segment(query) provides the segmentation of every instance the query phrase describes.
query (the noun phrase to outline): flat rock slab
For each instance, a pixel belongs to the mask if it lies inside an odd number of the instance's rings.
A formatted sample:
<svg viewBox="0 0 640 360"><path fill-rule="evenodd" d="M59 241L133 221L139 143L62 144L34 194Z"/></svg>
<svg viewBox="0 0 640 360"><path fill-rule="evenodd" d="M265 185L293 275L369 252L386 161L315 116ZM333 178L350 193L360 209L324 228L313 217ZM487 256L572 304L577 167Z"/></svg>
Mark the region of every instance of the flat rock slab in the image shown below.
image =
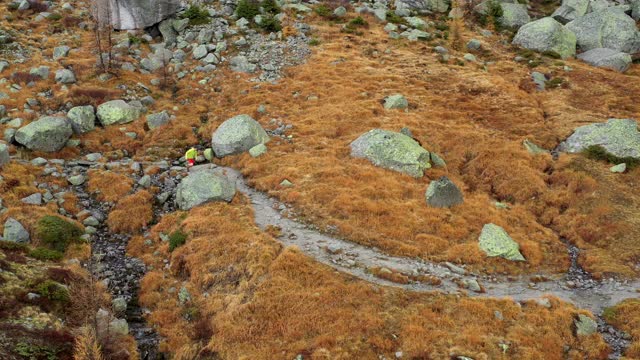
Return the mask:
<svg viewBox="0 0 640 360"><path fill-rule="evenodd" d="M53 152L58 151L63 148L69 139L73 132L71 124L69 120L63 117L44 117L19 129L15 134L15 140L19 143L34 151Z"/></svg>
<svg viewBox="0 0 640 360"><path fill-rule="evenodd" d="M196 206L215 201L223 201L230 202L235 195L236 191L235 183L215 169L203 169L191 173L181 181L176 190L176 203L181 210L188 210Z"/></svg>
<svg viewBox="0 0 640 360"><path fill-rule="evenodd" d="M602 146L607 152L620 158L631 157L640 159L640 134L636 120L632 119L610 119L605 123L599 123L587 125L577 128L571 136L564 142L560 146L560 150L571 153L579 153L591 146L595 145Z"/></svg>
<svg viewBox="0 0 640 360"><path fill-rule="evenodd" d="M606 48L596 48L578 55L577 58L593 66L611 69L620 72L625 72L631 66L632 58L629 54L615 50Z"/></svg>

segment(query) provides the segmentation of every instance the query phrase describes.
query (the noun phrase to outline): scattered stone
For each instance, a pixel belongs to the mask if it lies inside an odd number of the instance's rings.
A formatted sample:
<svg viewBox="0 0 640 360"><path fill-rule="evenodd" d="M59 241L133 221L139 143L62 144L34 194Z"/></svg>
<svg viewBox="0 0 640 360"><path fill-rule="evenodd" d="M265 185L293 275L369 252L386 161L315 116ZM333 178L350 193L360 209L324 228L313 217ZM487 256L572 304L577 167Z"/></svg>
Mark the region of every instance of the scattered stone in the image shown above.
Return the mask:
<svg viewBox="0 0 640 360"><path fill-rule="evenodd" d="M78 134L81 134L89 132L95 129L95 118L96 118L93 106L89 105L81 106L75 107L69 110L67 117L71 120L71 124L74 132Z"/></svg>
<svg viewBox="0 0 640 360"><path fill-rule="evenodd" d="M206 160L210 161L211 162L213 160L214 156L213 149L209 148L208 148L204 150L203 154Z"/></svg>
<svg viewBox="0 0 640 360"><path fill-rule="evenodd" d="M139 118L142 112L140 108L128 104L123 100L111 100L113 101L106 102L98 106L97 111L97 118L103 126L116 125L129 123Z"/></svg>
<svg viewBox="0 0 640 360"><path fill-rule="evenodd" d="M266 145L262 144L258 144L250 149L249 152L252 157L258 157L262 155L267 152L267 148Z"/></svg>
<svg viewBox="0 0 640 360"><path fill-rule="evenodd" d="M129 334L129 329L127 321L124 319L113 319L109 324L109 329L112 333L125 336Z"/></svg>
<svg viewBox="0 0 640 360"><path fill-rule="evenodd" d="M544 154L550 153L549 152L549 151L538 146L532 142L527 139L523 140L523 145L528 152L533 155Z"/></svg>
<svg viewBox="0 0 640 360"><path fill-rule="evenodd" d="M566 29L561 23L550 17L546 17L529 23L520 28L513 40L513 44L521 46L528 49L541 52L552 51L557 53L564 59L575 55L576 51L576 35L571 31Z"/></svg>
<svg viewBox="0 0 640 360"><path fill-rule="evenodd" d="M444 175L440 179L431 181L426 191L426 201L429 206L441 208L447 208L464 203L463 202L463 196L459 188L448 178Z"/></svg>
<svg viewBox="0 0 640 360"><path fill-rule="evenodd" d="M464 54L463 59L468 62L476 62L477 60L476 56L472 54L468 53L465 53L467 54Z"/></svg>
<svg viewBox="0 0 640 360"><path fill-rule="evenodd" d="M566 25L566 29L574 33L577 40L577 46L583 51L600 48L606 48L632 54L640 52L640 35L634 20L622 11L612 10L597 11L589 13L570 22Z"/></svg>
<svg viewBox="0 0 640 360"><path fill-rule="evenodd" d="M632 58L629 54L611 49L603 48L595 48L578 55L577 58L593 66L605 68L620 72L625 72L631 66Z"/></svg>
<svg viewBox="0 0 640 360"><path fill-rule="evenodd" d="M67 179L70 184L76 186L83 185L86 180L86 178L82 175L74 175L76 176L71 176Z"/></svg>
<svg viewBox="0 0 640 360"><path fill-rule="evenodd" d="M610 172L615 173L623 173L626 171L627 167L626 163L623 163L612 166L610 169Z"/></svg>
<svg viewBox="0 0 640 360"><path fill-rule="evenodd" d="M198 59L198 60L203 58L208 54L208 50L206 45L198 45L193 51L192 56L194 59Z"/></svg>
<svg viewBox="0 0 640 360"><path fill-rule="evenodd" d="M49 77L50 69L48 66L38 66L40 67L30 69L30 70L29 74L37 76L44 80L48 78Z"/></svg>
<svg viewBox="0 0 640 360"><path fill-rule="evenodd" d="M480 50L480 49L482 45L480 41L476 39L472 39L466 44L466 48L471 51L475 51Z"/></svg>
<svg viewBox="0 0 640 360"><path fill-rule="evenodd" d="M47 160L41 157L39 157L32 160L31 159L31 164L35 166L43 166L47 164L48 162Z"/></svg>
<svg viewBox="0 0 640 360"><path fill-rule="evenodd" d="M31 123L19 129L15 134L15 140L19 143L34 151L55 152L63 148L73 132L71 124L66 118L60 117L43 117L38 120Z"/></svg>
<svg viewBox="0 0 640 360"><path fill-rule="evenodd" d="M76 82L75 74L71 70L67 69L62 69L55 72L55 80L57 83L66 84L72 84Z"/></svg>
<svg viewBox="0 0 640 360"><path fill-rule="evenodd" d="M95 162L101 159L102 158L102 154L98 153L90 153L92 154L87 154L85 157L88 161Z"/></svg>
<svg viewBox="0 0 640 360"><path fill-rule="evenodd" d="M293 182L292 184L288 179L284 179L279 185L282 187L291 187L293 186Z"/></svg>
<svg viewBox="0 0 640 360"><path fill-rule="evenodd" d="M166 111L161 111L163 112L152 114L146 115L146 119L148 127L152 130L167 124L170 122L171 118L168 112Z"/></svg>
<svg viewBox="0 0 640 360"><path fill-rule="evenodd" d="M581 152L590 146L595 145L602 146L607 152L618 157L631 157L640 159L640 135L636 121L632 119L610 119L605 123L598 123L579 127L574 132L567 140L560 145L560 150L571 153L576 153Z"/></svg>
<svg viewBox="0 0 640 360"><path fill-rule="evenodd" d="M500 25L506 28L516 29L525 25L531 21L530 17L527 10L527 5L518 3L504 3L503 1L500 5L504 14L498 18Z"/></svg>
<svg viewBox="0 0 640 360"><path fill-rule="evenodd" d="M28 243L30 240L30 236L27 230L23 226L22 224L13 218L8 218L4 224L3 236L3 240L8 241L20 243Z"/></svg>
<svg viewBox="0 0 640 360"><path fill-rule="evenodd" d="M115 316L124 316L126 312L127 306L127 302L125 298L123 297L119 297L112 300L112 310Z"/></svg>
<svg viewBox="0 0 640 360"><path fill-rule="evenodd" d="M31 205L41 205L42 203L42 194L40 193L35 193L33 194L21 199L21 202Z"/></svg>
<svg viewBox="0 0 640 360"><path fill-rule="evenodd" d="M144 188L149 188L151 185L151 179L150 175L145 175L139 179L138 184L140 186Z"/></svg>
<svg viewBox="0 0 640 360"><path fill-rule="evenodd" d="M181 305L183 305L191 301L191 296L188 290L185 286L183 286L178 293L178 299Z"/></svg>
<svg viewBox="0 0 640 360"><path fill-rule="evenodd" d="M402 95L400 94L395 94L393 95L387 96L384 100L384 108L388 110L393 109L399 109L403 110L408 108L408 102L406 98Z"/></svg>
<svg viewBox="0 0 640 360"><path fill-rule="evenodd" d="M479 238L479 243L480 249L484 251L488 256L493 257L499 256L511 261L526 261L526 260L519 251L519 244L514 241L503 228L490 222L489 224L485 224Z"/></svg>
<svg viewBox="0 0 640 360"><path fill-rule="evenodd" d="M335 16L340 17L344 17L347 13L347 11L345 7L344 6L340 6L336 8L333 13L334 13Z"/></svg>
<svg viewBox="0 0 640 360"><path fill-rule="evenodd" d="M573 321L576 328L576 336L588 336L597 333L597 322L589 317L580 313L577 318Z"/></svg>
<svg viewBox="0 0 640 360"><path fill-rule="evenodd" d="M473 279L463 279L462 282L463 286L467 289L478 293L482 292L482 289L477 280Z"/></svg>
<svg viewBox="0 0 640 360"><path fill-rule="evenodd" d="M212 148L216 156L219 157L241 153L249 150L259 144L264 144L271 140L260 124L248 115L238 115L223 122L213 134L212 139Z"/></svg>
<svg viewBox="0 0 640 360"><path fill-rule="evenodd" d="M447 166L445 160L437 154L433 152L431 152L430 155L431 162L434 167L445 167Z"/></svg>
<svg viewBox="0 0 640 360"><path fill-rule="evenodd" d="M544 91L546 88L546 82L547 80L545 75L539 72L531 72L531 77L533 81L536 85L537 90L540 91Z"/></svg>
<svg viewBox="0 0 640 360"><path fill-rule="evenodd" d="M230 202L235 195L236 191L235 184L226 177L213 170L202 170L190 174L180 182L177 188L175 197L176 203L181 210L188 210L194 207L208 202L217 201L223 201Z"/></svg>
<svg viewBox="0 0 640 360"><path fill-rule="evenodd" d="M429 152L423 148L413 139L403 134L380 129L374 129L362 135L357 139L351 143L351 157L364 158L370 161L376 166L404 173L414 177L422 177L425 171L431 167Z"/></svg>

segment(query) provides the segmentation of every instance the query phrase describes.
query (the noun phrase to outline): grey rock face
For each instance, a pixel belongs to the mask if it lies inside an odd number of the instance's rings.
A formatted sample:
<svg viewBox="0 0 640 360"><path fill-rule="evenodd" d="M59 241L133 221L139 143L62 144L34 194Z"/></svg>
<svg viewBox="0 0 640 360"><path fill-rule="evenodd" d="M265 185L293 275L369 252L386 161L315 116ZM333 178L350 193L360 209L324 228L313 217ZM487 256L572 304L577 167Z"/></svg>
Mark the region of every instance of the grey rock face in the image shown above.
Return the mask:
<svg viewBox="0 0 640 360"><path fill-rule="evenodd" d="M30 235L20 222L12 218L8 218L4 224L3 237L5 241L10 241L20 243L28 243L30 240Z"/></svg>
<svg viewBox="0 0 640 360"><path fill-rule="evenodd" d="M73 133L71 125L67 118L59 117L44 117L19 129L15 134L15 140L19 143L32 150L48 152L54 152L62 149Z"/></svg>
<svg viewBox="0 0 640 360"><path fill-rule="evenodd" d="M8 146L4 143L0 143L0 167L1 167L6 164L9 163L10 159L9 151Z"/></svg>
<svg viewBox="0 0 640 360"><path fill-rule="evenodd" d="M167 111L161 111L163 112L153 114L149 114L146 118L148 127L152 130L162 126L168 123L172 119Z"/></svg>
<svg viewBox="0 0 640 360"><path fill-rule="evenodd" d="M568 30L557 21L550 17L546 17L529 23L520 28L513 40L513 44L521 46L528 49L542 52L547 51L553 51L559 54L563 58L567 58L575 55L576 49L576 36L573 32Z"/></svg>
<svg viewBox="0 0 640 360"><path fill-rule="evenodd" d="M158 23L176 13L180 7L180 2L176 0L110 0L111 15L111 19L114 29L121 30L143 29Z"/></svg>
<svg viewBox="0 0 640 360"><path fill-rule="evenodd" d="M113 101L106 102L98 106L97 111L97 117L101 124L105 126L130 123L140 117L141 113L141 109L128 104L123 100L111 100Z"/></svg>
<svg viewBox="0 0 640 360"><path fill-rule="evenodd" d="M429 185L426 191L426 200L428 205L434 207L443 207L448 208L463 203L463 196L459 188L449 179L445 175L439 179L432 181Z"/></svg>
<svg viewBox="0 0 640 360"><path fill-rule="evenodd" d="M352 157L367 159L376 166L404 173L414 177L422 177L425 170L431 168L429 152L421 147L415 140L403 134L380 129L374 129L362 135L350 144Z"/></svg>
<svg viewBox="0 0 640 360"><path fill-rule="evenodd" d="M96 117L95 115L93 106L88 105L86 106L81 106L75 107L69 110L67 117L71 120L71 124L74 132L79 134L86 133L95 129L95 121Z"/></svg>
<svg viewBox="0 0 640 360"><path fill-rule="evenodd" d="M572 153L580 152L593 145L597 145L601 146L608 152L618 157L629 157L640 158L640 134L636 121L631 119L610 119L605 123L598 123L584 126L577 128L571 136L564 142L560 146L560 150Z"/></svg>
<svg viewBox="0 0 640 360"><path fill-rule="evenodd" d="M264 144L269 141L269 137L259 123L248 115L239 115L225 121L217 128L212 137L212 149L217 157L223 157L229 155L241 153L249 150L259 144Z"/></svg>
<svg viewBox="0 0 640 360"><path fill-rule="evenodd" d="M192 173L181 181L176 190L176 203L181 210L188 210L194 207L208 202L219 201L223 201L230 202L235 195L236 191L235 184L226 177L212 170L202 170L197 172Z"/></svg>
<svg viewBox="0 0 640 360"><path fill-rule="evenodd" d="M568 23L565 27L576 35L577 43L578 47L583 51L599 48L607 48L632 54L640 52L640 33L637 28L634 20L622 11L614 10L601 10L603 11L593 12Z"/></svg>
<svg viewBox="0 0 640 360"><path fill-rule="evenodd" d="M577 58L591 65L611 69L620 72L625 72L630 66L632 62L632 58L629 54L606 48L596 48L578 55Z"/></svg>

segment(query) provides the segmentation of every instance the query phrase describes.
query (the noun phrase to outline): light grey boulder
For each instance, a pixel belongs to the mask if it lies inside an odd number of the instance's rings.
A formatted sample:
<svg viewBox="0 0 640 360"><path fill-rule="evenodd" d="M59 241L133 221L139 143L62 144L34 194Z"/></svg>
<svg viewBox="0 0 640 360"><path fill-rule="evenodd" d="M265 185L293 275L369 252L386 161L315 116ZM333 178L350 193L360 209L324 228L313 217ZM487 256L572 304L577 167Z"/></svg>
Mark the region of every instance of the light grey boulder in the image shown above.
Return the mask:
<svg viewBox="0 0 640 360"><path fill-rule="evenodd" d="M267 134L260 124L248 115L243 114L234 117L227 120L220 125L212 135L212 148L216 157L221 157L241 153L249 150L259 144L265 144L270 140Z"/></svg>
<svg viewBox="0 0 640 360"><path fill-rule="evenodd" d="M634 20L639 21L640 21L640 0L631 0L631 15Z"/></svg>
<svg viewBox="0 0 640 360"><path fill-rule="evenodd" d="M489 224L485 224L479 237L479 247L490 257L501 257L513 261L526 261L526 260L519 251L519 244L514 241L503 228L497 225L491 223Z"/></svg>
<svg viewBox="0 0 640 360"><path fill-rule="evenodd" d="M620 72L625 72L631 66L632 58L629 54L611 49L603 48L595 48L578 55L577 58L591 65L598 67L606 68Z"/></svg>
<svg viewBox="0 0 640 360"><path fill-rule="evenodd" d="M85 176L81 175L75 175L68 177L67 180L71 185L78 186L84 184L84 183L86 180ZM85 224L88 225L92 225L90 224Z"/></svg>
<svg viewBox="0 0 640 360"><path fill-rule="evenodd" d="M15 134L15 140L19 143L34 151L55 152L63 148L71 136L73 132L71 124L67 118L61 117L43 117L38 120L31 123L19 129Z"/></svg>
<svg viewBox="0 0 640 360"><path fill-rule="evenodd" d="M552 17L561 23L565 24L578 18L585 15L589 11L590 7L590 0L563 0L562 5L555 10L551 17Z"/></svg>
<svg viewBox="0 0 640 360"><path fill-rule="evenodd" d="M4 222L3 238L5 241L9 241L19 243L28 243L30 240L30 236L28 232L21 223L13 218L9 218Z"/></svg>
<svg viewBox="0 0 640 360"><path fill-rule="evenodd" d="M89 132L95 129L95 122L96 118L93 106L89 105L84 106L79 106L71 108L68 112L67 116L70 120L74 133L81 134Z"/></svg>
<svg viewBox="0 0 640 360"><path fill-rule="evenodd" d="M602 146L607 152L618 157L631 157L640 159L640 134L636 120L632 119L610 119L605 123L598 123L579 127L574 132L566 141L560 144L560 150L571 153L576 153L581 152L591 146L595 145Z"/></svg>
<svg viewBox="0 0 640 360"><path fill-rule="evenodd" d="M500 4L504 15L498 18L499 23L504 27L515 29L525 25L531 21L530 17L527 10L527 6L523 4L504 3Z"/></svg>
<svg viewBox="0 0 640 360"><path fill-rule="evenodd" d="M577 318L574 322L575 327L577 336L588 336L597 333L597 322L591 318L583 314L579 314Z"/></svg>
<svg viewBox="0 0 640 360"><path fill-rule="evenodd" d="M8 146L4 143L0 143L0 167L1 167L10 162L10 157L9 150Z"/></svg>
<svg viewBox="0 0 640 360"><path fill-rule="evenodd" d="M41 205L42 203L42 194L38 192L21 199L21 202L31 205Z"/></svg>
<svg viewBox="0 0 640 360"><path fill-rule="evenodd" d="M347 13L347 11L345 7L343 6L339 6L334 10L333 14L338 17L344 17Z"/></svg>
<svg viewBox="0 0 640 360"><path fill-rule="evenodd" d="M428 11L442 13L446 13L449 9L451 2L448 0L395 0L395 4L396 10L405 11L414 11L421 12Z"/></svg>
<svg viewBox="0 0 640 360"><path fill-rule="evenodd" d="M40 66L38 67L32 68L29 73L32 75L38 76L42 79L47 79L49 76L50 72L50 68L47 66Z"/></svg>
<svg viewBox="0 0 640 360"><path fill-rule="evenodd" d="M532 50L543 52L548 51L553 51L559 54L563 58L567 58L575 55L576 51L576 35L571 31L567 29L554 19L550 17L546 17L529 23L520 28L513 40L513 44Z"/></svg>
<svg viewBox="0 0 640 360"><path fill-rule="evenodd" d="M140 117L142 112L142 109L127 103L123 100L111 100L113 101L106 102L98 106L97 111L97 118L103 126L126 124L132 122Z"/></svg>
<svg viewBox="0 0 640 360"><path fill-rule="evenodd" d="M416 178L424 176L424 171L431 167L429 152L423 148L412 138L400 133L379 129L373 129L359 137L350 144L352 157L367 159L376 166L404 173Z"/></svg>
<svg viewBox="0 0 640 360"><path fill-rule="evenodd" d="M265 144L258 144L250 149L249 152L252 157L258 157L262 155L267 152L267 148Z"/></svg>
<svg viewBox="0 0 640 360"><path fill-rule="evenodd" d="M61 69L55 72L55 80L57 83L66 84L72 84L76 82L76 78L74 72L68 69Z"/></svg>
<svg viewBox="0 0 640 360"><path fill-rule="evenodd" d="M171 118L168 112L167 111L163 111L158 113L152 114L150 114L146 116L147 126L152 130L167 124L170 122Z"/></svg>
<svg viewBox="0 0 640 360"><path fill-rule="evenodd" d="M53 59L56 60L66 57L67 57L68 54L70 50L70 47L65 45L61 46L59 46L54 48L53 55Z"/></svg>
<svg viewBox="0 0 640 360"><path fill-rule="evenodd" d="M177 187L175 199L177 206L182 210L188 210L192 208L209 202L222 201L230 202L236 194L236 185L225 176L216 171L207 169L191 173L187 177L183 179Z"/></svg>
<svg viewBox="0 0 640 360"><path fill-rule="evenodd" d="M173 28L177 33L181 33L188 27L189 23L190 20L187 18L183 18L185 19L181 19L173 20L172 24Z"/></svg>
<svg viewBox="0 0 640 360"><path fill-rule="evenodd" d="M254 64L249 62L249 61L245 56L239 55L231 58L230 63L230 67L232 71L236 72L249 73L254 73L258 67Z"/></svg>
<svg viewBox="0 0 640 360"><path fill-rule="evenodd" d="M180 1L176 0L110 0L109 3L111 11L111 21L114 29L121 30L126 30L143 29L159 23L173 15L181 8ZM107 15L101 18L106 19Z"/></svg>
<svg viewBox="0 0 640 360"><path fill-rule="evenodd" d="M626 171L627 167L626 163L620 163L609 168L610 172L615 173L623 173Z"/></svg>
<svg viewBox="0 0 640 360"><path fill-rule="evenodd" d="M634 20L622 11L612 10L601 10L603 11L593 12L568 23L565 27L576 35L577 45L582 51L586 51L599 48L607 48L631 54L640 52L640 33L637 28Z"/></svg>
<svg viewBox="0 0 640 360"><path fill-rule="evenodd" d="M384 99L384 105L383 103L384 108L388 110L395 109L407 109L408 107L408 100L401 94L395 94L389 96Z"/></svg>
<svg viewBox="0 0 640 360"><path fill-rule="evenodd" d="M195 47L192 53L192 57L195 59L201 59L205 57L208 53L208 50L206 45L197 45L199 46Z"/></svg>
<svg viewBox="0 0 640 360"><path fill-rule="evenodd" d="M124 319L113 319L109 324L109 331L113 334L122 335L120 336L125 336L129 334L129 327L127 321Z"/></svg>
<svg viewBox="0 0 640 360"><path fill-rule="evenodd" d="M173 24L174 20L170 19L166 19L159 23L158 29L162 36L166 46L172 46L176 44L178 34L176 30L174 29Z"/></svg>
<svg viewBox="0 0 640 360"><path fill-rule="evenodd" d="M463 196L460 190L450 179L443 175L441 178L430 182L425 195L427 204L432 207L443 208L447 208L464 203L463 202Z"/></svg>

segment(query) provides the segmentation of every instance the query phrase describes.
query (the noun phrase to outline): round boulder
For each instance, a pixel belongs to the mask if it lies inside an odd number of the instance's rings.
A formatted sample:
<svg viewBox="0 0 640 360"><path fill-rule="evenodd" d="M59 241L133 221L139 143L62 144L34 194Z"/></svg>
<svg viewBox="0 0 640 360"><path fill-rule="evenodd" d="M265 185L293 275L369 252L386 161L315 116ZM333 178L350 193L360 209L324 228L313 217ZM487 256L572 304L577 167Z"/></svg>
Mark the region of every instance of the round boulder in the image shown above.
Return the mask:
<svg viewBox="0 0 640 360"><path fill-rule="evenodd" d="M429 206L441 208L448 208L463 203L463 196L460 190L450 179L443 175L440 179L432 181L429 185L426 191L426 201Z"/></svg>
<svg viewBox="0 0 640 360"><path fill-rule="evenodd" d="M193 172L181 181L176 190L176 203L181 210L188 210L194 207L208 202L221 201L231 202L236 192L235 184L226 177L212 170L200 170L202 171Z"/></svg>
<svg viewBox="0 0 640 360"><path fill-rule="evenodd" d="M73 133L71 124L65 117L43 117L38 120L31 123L19 129L15 134L15 140L19 143L34 151L55 152L63 148Z"/></svg>
<svg viewBox="0 0 640 360"><path fill-rule="evenodd" d="M225 121L217 128L212 137L212 148L216 156L220 158L229 155L238 154L249 150L259 144L265 144L270 140L267 134L260 124L248 115L239 115Z"/></svg>
<svg viewBox="0 0 640 360"><path fill-rule="evenodd" d="M67 112L67 116L71 121L74 132L80 134L89 132L95 129L95 115L93 106L89 105L85 106L80 106L74 107Z"/></svg>
<svg viewBox="0 0 640 360"><path fill-rule="evenodd" d="M600 48L607 48L631 54L640 52L640 34L633 19L622 11L610 9L589 13L570 22L566 25L566 29L572 32L576 35L577 43L578 47L583 51Z"/></svg>
<svg viewBox="0 0 640 360"><path fill-rule="evenodd" d="M567 58L575 55L576 51L576 35L572 32L564 27L561 23L550 17L546 17L529 23L520 28L513 40L513 44L518 45L527 49L543 52L548 51L552 51L557 53L563 58Z"/></svg>
<svg viewBox="0 0 640 360"><path fill-rule="evenodd" d="M489 224L485 224L481 232L479 239L479 243L480 249L484 251L489 257L500 257L514 261L526 261L526 260L519 251L519 244L514 241L503 228L497 225L491 223Z"/></svg>
<svg viewBox="0 0 640 360"><path fill-rule="evenodd" d="M350 144L352 157L367 159L376 166L404 173L417 178L423 176L425 170L431 168L429 152L423 148L412 138L400 133L379 129L374 129L362 135Z"/></svg>
<svg viewBox="0 0 640 360"><path fill-rule="evenodd" d="M123 100L112 100L99 105L97 109L97 116L101 124L105 126L130 123L139 118L142 112L141 108L130 105Z"/></svg>

